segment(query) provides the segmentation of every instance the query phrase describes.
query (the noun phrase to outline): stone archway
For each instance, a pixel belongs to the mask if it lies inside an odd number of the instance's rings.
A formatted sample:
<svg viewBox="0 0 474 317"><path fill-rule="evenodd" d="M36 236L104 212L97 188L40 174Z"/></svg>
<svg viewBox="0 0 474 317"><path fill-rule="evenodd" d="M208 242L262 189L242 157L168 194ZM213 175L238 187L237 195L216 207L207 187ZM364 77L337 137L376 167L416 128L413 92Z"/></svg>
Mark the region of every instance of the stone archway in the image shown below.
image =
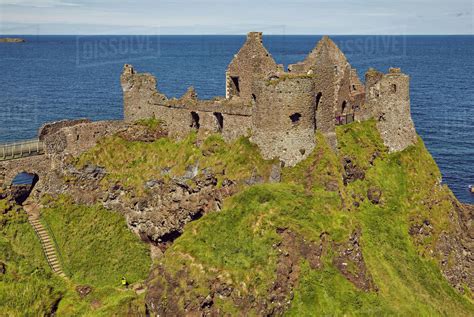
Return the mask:
<svg viewBox="0 0 474 317"><path fill-rule="evenodd" d="M17 175L23 172L31 174L36 175L36 180L34 186L36 188L42 187L44 179L47 179L47 175L51 170L51 161L47 155L40 156L36 156L0 162L0 186L1 192L9 192L12 187L12 182Z"/></svg>
<svg viewBox="0 0 474 317"><path fill-rule="evenodd" d="M16 175L12 182L10 186L10 195L17 204L21 205L27 200L36 184L39 182L39 176L35 173L21 172Z"/></svg>

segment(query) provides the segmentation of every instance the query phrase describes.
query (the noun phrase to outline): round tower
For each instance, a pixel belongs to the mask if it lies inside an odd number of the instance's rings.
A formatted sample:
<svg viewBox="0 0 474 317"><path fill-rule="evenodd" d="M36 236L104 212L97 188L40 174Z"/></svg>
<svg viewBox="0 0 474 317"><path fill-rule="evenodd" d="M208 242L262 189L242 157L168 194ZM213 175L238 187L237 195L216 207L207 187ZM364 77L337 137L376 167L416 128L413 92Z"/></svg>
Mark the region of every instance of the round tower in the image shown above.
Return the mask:
<svg viewBox="0 0 474 317"><path fill-rule="evenodd" d="M256 91L253 97L254 105L252 119L252 135L251 140L258 145L264 157L268 159L278 158L288 166L292 166L307 157L315 147L315 105L314 82L311 78L300 76L292 77L286 76L281 78L258 82Z"/></svg>

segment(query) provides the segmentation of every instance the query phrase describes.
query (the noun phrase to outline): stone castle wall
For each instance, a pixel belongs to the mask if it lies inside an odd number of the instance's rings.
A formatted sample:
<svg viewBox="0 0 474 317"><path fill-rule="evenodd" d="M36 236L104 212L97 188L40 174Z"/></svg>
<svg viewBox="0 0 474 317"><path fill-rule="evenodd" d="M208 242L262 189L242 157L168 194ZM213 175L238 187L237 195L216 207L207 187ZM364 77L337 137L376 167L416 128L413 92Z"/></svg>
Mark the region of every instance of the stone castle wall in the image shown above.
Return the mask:
<svg viewBox="0 0 474 317"><path fill-rule="evenodd" d="M293 78L279 79L267 82L261 82L256 91L256 103L252 117L252 134L251 141L258 145L264 158L269 159L278 158L286 164L292 166L307 157L315 147L315 126L314 81L310 78L297 77Z"/></svg>
<svg viewBox="0 0 474 317"><path fill-rule="evenodd" d="M125 65L121 80L124 97L124 121L131 122L146 118L154 118L160 120L166 125L171 137L181 138L187 135L192 131L196 131L201 134L221 133L226 141L234 140L241 136L248 136L251 126L252 107L244 104L239 100L234 101L225 99L205 100L199 100L191 87L181 99L169 99L164 95L158 92L156 85L156 80L152 75L136 73L132 66Z"/></svg>
<svg viewBox="0 0 474 317"><path fill-rule="evenodd" d="M77 156L89 149L97 144L97 141L104 137L115 133L124 128L124 123L121 121L100 121L96 122L88 122L76 124L70 126L66 126L57 131L43 136L43 141L45 145L45 150L46 154L51 156L58 155L62 156L67 155Z"/></svg>
<svg viewBox="0 0 474 317"><path fill-rule="evenodd" d="M228 142L244 135L259 146L263 157L270 159L278 158L287 165L293 166L308 156L315 147L315 130L324 134L333 148L337 150L335 129L337 119L342 115L353 115L357 121L374 118L383 141L390 151L400 151L417 142L417 136L410 112L409 77L393 67L387 75L371 69L366 74L365 88L343 54L332 40L325 36L304 61L290 66L288 72L284 72L281 65L277 65L262 43L262 33L252 32L247 36L247 41L229 66L227 73L227 97L210 100L198 100L195 90L191 88L179 99L169 99L157 90L155 77L150 74L136 73L131 65L125 65L121 77L124 100L124 121L111 121L91 122L85 119L55 122L44 125L40 130L39 137L45 144L46 155L12 162L1 162L0 169L9 168L13 173L24 171L40 174L42 169L54 169L58 158L70 155L77 156L93 146L102 138L125 129L129 123L140 119L155 118L164 122L171 137L182 138L194 131L201 135L221 133ZM239 78L238 91L233 86L235 77Z"/></svg>

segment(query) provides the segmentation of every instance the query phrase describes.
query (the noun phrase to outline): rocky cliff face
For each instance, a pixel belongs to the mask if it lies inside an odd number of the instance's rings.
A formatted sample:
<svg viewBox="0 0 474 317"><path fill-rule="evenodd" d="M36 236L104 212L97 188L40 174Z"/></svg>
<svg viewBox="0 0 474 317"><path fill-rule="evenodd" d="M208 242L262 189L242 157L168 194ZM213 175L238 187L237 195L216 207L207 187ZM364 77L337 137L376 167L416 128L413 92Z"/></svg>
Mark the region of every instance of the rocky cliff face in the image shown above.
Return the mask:
<svg viewBox="0 0 474 317"><path fill-rule="evenodd" d="M35 195L69 195L75 199L76 203L90 205L99 203L109 209L122 213L126 218L130 228L144 240L158 246L163 250L183 232L183 228L188 222L198 219L209 212L221 209L224 199L235 193L244 185L260 183L278 178L278 171L272 168L273 161L265 162L265 172L258 171L250 162L244 162L249 170L237 171L232 175L227 171L225 166L211 168L207 165L196 162L184 165L182 171L174 173L173 168L175 164L173 157L166 157L171 163L158 166L154 166L155 170L137 186L132 186L121 178L106 178L111 172L107 166L102 166L95 161L95 153L80 163L70 155L60 158L61 162L55 164L62 167L44 176L40 187L36 188ZM115 141L125 144L152 145L162 139L167 139L167 131L157 123L152 127L140 124L123 125L118 131ZM219 143L205 148L202 154L203 158L213 156L215 151L219 151L219 146L224 146L224 141L220 139ZM142 174L143 170L139 168L132 173ZM199 145L192 145L194 151L199 151ZM113 163L123 158L113 158L109 163ZM254 153L257 153L255 148L248 143ZM137 160L144 159L138 155ZM157 158L157 164L161 158ZM131 151L130 155L136 154Z"/></svg>

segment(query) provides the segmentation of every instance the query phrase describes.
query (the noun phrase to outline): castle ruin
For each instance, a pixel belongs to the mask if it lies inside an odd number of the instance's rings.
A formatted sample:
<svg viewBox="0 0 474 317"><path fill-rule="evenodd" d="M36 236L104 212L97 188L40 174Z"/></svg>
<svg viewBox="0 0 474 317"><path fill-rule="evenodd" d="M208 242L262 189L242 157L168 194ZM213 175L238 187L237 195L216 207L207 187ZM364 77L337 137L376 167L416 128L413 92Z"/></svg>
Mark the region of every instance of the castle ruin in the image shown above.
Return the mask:
<svg viewBox="0 0 474 317"><path fill-rule="evenodd" d="M232 140L245 135L258 146L266 159L278 158L288 166L293 166L308 156L315 147L315 132L321 131L333 148L337 149L336 126L374 118L383 141L390 151L400 151L415 143L417 138L410 112L409 77L396 68L391 68L387 75L371 69L367 72L364 86L342 52L330 38L325 36L308 55L304 61L289 66L287 72L282 65L278 65L264 46L261 32L250 32L243 46L231 62L226 73L226 95L209 100L199 100L192 86L180 99L170 99L157 90L155 77L150 74L137 73L131 65L125 65L121 78L124 100L124 112L125 122L148 118L160 119L167 127L171 136L181 138L194 130L201 134L220 132L225 140Z"/></svg>

